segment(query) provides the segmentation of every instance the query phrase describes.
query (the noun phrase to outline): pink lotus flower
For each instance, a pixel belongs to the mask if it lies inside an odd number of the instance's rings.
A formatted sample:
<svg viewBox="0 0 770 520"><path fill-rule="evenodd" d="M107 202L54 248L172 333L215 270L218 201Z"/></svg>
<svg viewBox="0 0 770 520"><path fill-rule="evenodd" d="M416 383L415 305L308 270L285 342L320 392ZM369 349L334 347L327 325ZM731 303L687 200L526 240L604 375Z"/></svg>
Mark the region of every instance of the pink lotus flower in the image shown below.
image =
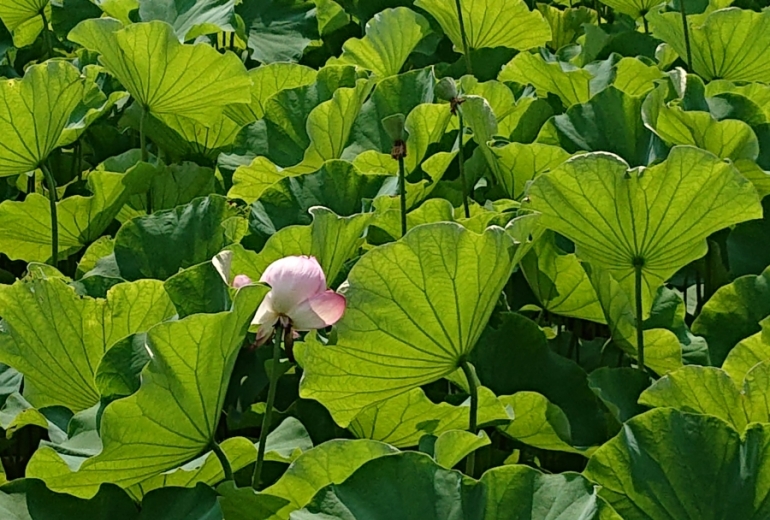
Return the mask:
<svg viewBox="0 0 770 520"><path fill-rule="evenodd" d="M252 322L259 326L256 340L257 346L262 345L271 338L276 327L279 323L284 330L305 331L320 329L335 324L342 316L346 307L346 300L342 295L327 289L325 275L316 258L305 256L290 256L278 260L269 265L259 280L272 288L260 305ZM213 258L213 264L225 282L229 284L232 252L226 251ZM253 282L248 276L241 274L234 277L231 286L238 289Z"/></svg>
<svg viewBox="0 0 770 520"><path fill-rule="evenodd" d="M252 323L260 326L257 336L257 345L262 344L271 337L278 322L285 328L289 327L297 331L306 331L324 328L337 322L343 315L346 305L346 299L332 290L327 290L325 274L315 257L303 256L290 256L273 262L264 272L259 281L269 285L272 289L266 296L259 307Z"/></svg>

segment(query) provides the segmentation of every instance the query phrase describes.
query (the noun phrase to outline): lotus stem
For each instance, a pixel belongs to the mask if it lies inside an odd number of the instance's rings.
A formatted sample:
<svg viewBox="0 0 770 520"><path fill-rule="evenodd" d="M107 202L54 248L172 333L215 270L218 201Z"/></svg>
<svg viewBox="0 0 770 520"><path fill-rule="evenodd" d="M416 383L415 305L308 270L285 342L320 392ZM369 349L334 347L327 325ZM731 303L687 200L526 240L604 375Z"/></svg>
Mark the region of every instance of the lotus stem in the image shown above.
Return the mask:
<svg viewBox="0 0 770 520"><path fill-rule="evenodd" d="M277 389L277 382L279 369L278 365L280 357L281 343L283 334L291 335L291 326L285 328L279 323L276 328L273 346L273 354L269 377L269 383L268 396L259 439L257 458L252 480L252 487L257 490L261 479L261 475L264 463L265 452L268 434L272 418L272 413L275 401Z"/></svg>
<svg viewBox="0 0 770 520"><path fill-rule="evenodd" d="M47 186L50 204L51 218L52 248L51 261L51 265L55 267L58 263L58 223L56 201L57 203L56 182L49 168L44 163L40 163L40 167L44 174Z"/></svg>
<svg viewBox="0 0 770 520"><path fill-rule="evenodd" d="M461 36L463 47L463 52L465 57L467 74L473 74L472 67L472 62L469 49L462 10L461 0L455 0Z"/></svg>
<svg viewBox="0 0 770 520"><path fill-rule="evenodd" d="M140 136L141 160L143 162L149 162L149 155L147 147L147 143L145 130L145 126L147 115L147 111L146 106L142 105L139 128ZM146 196L146 214L152 214L152 190L148 189Z"/></svg>
<svg viewBox="0 0 770 520"><path fill-rule="evenodd" d="M469 431L475 435L478 431L477 423L478 417L478 384L474 373L467 359L463 359L460 365L468 382L470 397L470 406ZM469 454L466 460L466 475L473 476L475 469L475 451Z"/></svg>
<svg viewBox="0 0 770 520"><path fill-rule="evenodd" d="M400 198L401 220L402 237L407 233L407 216L406 193L405 168L403 157L399 157L398 161L399 165L399 184Z"/></svg>
<svg viewBox="0 0 770 520"><path fill-rule="evenodd" d="M458 111L459 130L458 139L459 142L458 147L459 170L463 195L463 205L465 214L465 218L470 218L469 193L464 166L464 142L463 138L464 134L464 120L461 112Z"/></svg>
<svg viewBox="0 0 770 520"><path fill-rule="evenodd" d="M687 17L685 7L684 0L679 0L683 29L686 49L686 53L688 72L692 72L692 56L690 39L689 32L689 27L687 21Z"/></svg>
<svg viewBox="0 0 770 520"><path fill-rule="evenodd" d="M642 274L643 262L639 261L634 261L635 277L635 290L636 326L638 360L639 370L646 371L644 360L644 341L643 318L642 295Z"/></svg>
<svg viewBox="0 0 770 520"><path fill-rule="evenodd" d="M28 176L27 183L27 195L28 195L35 192L36 186L35 187L36 181L34 172L33 170L32 175Z"/></svg>
<svg viewBox="0 0 770 520"><path fill-rule="evenodd" d="M228 459L226 455L217 442L212 440L211 444L211 448L219 460L223 470L224 474L224 481L230 481L234 480L232 468Z"/></svg>
<svg viewBox="0 0 770 520"><path fill-rule="evenodd" d="M646 13L642 13L642 16L644 31L645 34L649 34L649 27L648 22L646 18Z"/></svg>

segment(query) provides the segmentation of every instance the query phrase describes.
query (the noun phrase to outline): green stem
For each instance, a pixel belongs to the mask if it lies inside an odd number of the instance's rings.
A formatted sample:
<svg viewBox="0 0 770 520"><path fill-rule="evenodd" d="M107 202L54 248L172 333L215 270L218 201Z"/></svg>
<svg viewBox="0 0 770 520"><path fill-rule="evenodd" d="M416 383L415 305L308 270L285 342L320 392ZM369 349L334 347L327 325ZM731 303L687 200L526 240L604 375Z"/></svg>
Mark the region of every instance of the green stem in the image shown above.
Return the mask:
<svg viewBox="0 0 770 520"><path fill-rule="evenodd" d="M282 337L284 333L291 334L291 328L287 327L284 331L283 325L278 324L275 331L272 362L269 377L269 386L268 395L265 412L263 418L259 441L257 458L252 481L252 487L256 490L260 483L268 434L272 418L272 413L276 396L280 354Z"/></svg>
<svg viewBox="0 0 770 520"><path fill-rule="evenodd" d="M211 443L211 448L219 460L224 472L224 477L225 481L230 481L234 480L232 468L228 459L226 455L223 451L220 446L217 442L212 440Z"/></svg>
<svg viewBox="0 0 770 520"><path fill-rule="evenodd" d="M458 141L459 139L458 151L459 169L463 194L463 204L466 218L470 218L469 197L469 192L466 179L464 165L464 151L463 147L464 143L463 137L464 131L464 121L461 113L458 109L459 127Z"/></svg>
<svg viewBox="0 0 770 520"><path fill-rule="evenodd" d="M679 0L680 6L680 10L682 21L685 43L686 48L687 60L688 72L692 72L692 57L688 23L687 22L687 17L685 7L684 0Z"/></svg>
<svg viewBox="0 0 770 520"><path fill-rule="evenodd" d="M56 266L58 263L58 223L56 201L57 201L56 186L56 182L49 168L44 163L40 163L40 167L44 174L47 186L49 196L51 216L52 248L51 265Z"/></svg>
<svg viewBox="0 0 770 520"><path fill-rule="evenodd" d="M643 14L642 15L643 24L644 28L644 32L645 34L649 34L649 29L648 22L646 18L646 13L645 13Z"/></svg>
<svg viewBox="0 0 770 520"><path fill-rule="evenodd" d="M42 18L43 32L43 38L46 48L46 56L50 58L53 56L53 47L51 43L49 30L48 29L48 22L47 18L45 14L45 7L41 10L40 14Z"/></svg>
<svg viewBox="0 0 770 520"><path fill-rule="evenodd" d="M463 359L460 365L468 382L471 402L470 405L469 431L474 434L478 433L477 421L478 415L478 387L475 375L467 359ZM475 469L475 452L471 452L466 461L466 475L473 476Z"/></svg>
<svg viewBox="0 0 770 520"><path fill-rule="evenodd" d="M636 324L638 358L639 370L646 371L644 360L644 341L643 318L642 295L642 264L635 264L635 290Z"/></svg>
<svg viewBox="0 0 770 520"><path fill-rule="evenodd" d="M400 198L401 220L402 237L407 233L407 215L406 192L405 169L404 159L403 154L398 157L399 171L399 184Z"/></svg>
<svg viewBox="0 0 770 520"><path fill-rule="evenodd" d="M33 170L32 175L28 176L27 183L27 195L34 193L36 188L35 183L36 185L36 180L34 171Z"/></svg>
<svg viewBox="0 0 770 520"><path fill-rule="evenodd" d="M140 138L141 158L142 162L149 162L149 153L147 147L147 142L145 130L145 127L147 115L147 111L146 106L142 105L141 115L139 128ZM152 190L148 189L146 196L146 210L147 214L152 214Z"/></svg>
<svg viewBox="0 0 770 520"><path fill-rule="evenodd" d="M467 73L473 75L472 62L466 34L464 20L462 10L461 0L455 0L462 41L463 47L463 52L465 57Z"/></svg>

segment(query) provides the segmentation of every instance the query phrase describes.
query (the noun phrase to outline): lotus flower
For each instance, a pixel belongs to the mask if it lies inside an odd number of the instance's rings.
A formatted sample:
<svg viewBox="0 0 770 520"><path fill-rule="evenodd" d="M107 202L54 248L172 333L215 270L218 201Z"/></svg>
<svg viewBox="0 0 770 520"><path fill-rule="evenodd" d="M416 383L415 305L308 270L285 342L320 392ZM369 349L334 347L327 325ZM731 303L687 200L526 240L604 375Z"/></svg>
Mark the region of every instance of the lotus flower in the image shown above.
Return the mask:
<svg viewBox="0 0 770 520"><path fill-rule="evenodd" d="M252 324L259 325L256 341L258 347L271 338L279 322L283 330L306 331L324 328L337 322L345 312L346 301L343 296L327 289L325 273L315 257L303 256L290 256L278 260L269 265L262 275L259 281L269 285L271 290L265 297L258 309ZM216 256L213 260L214 265L227 284L229 282L232 252L226 251ZM238 289L253 282L248 276L240 274L234 277L231 286Z"/></svg>
<svg viewBox="0 0 770 520"><path fill-rule="evenodd" d="M272 336L275 326L280 322L283 327L299 331L306 331L324 328L337 322L343 315L346 305L346 299L332 290L327 290L325 274L315 257L304 256L290 256L273 262L264 272L259 281L269 284L272 289L266 296L258 309L252 323L260 326L257 336L257 344L263 343Z"/></svg>

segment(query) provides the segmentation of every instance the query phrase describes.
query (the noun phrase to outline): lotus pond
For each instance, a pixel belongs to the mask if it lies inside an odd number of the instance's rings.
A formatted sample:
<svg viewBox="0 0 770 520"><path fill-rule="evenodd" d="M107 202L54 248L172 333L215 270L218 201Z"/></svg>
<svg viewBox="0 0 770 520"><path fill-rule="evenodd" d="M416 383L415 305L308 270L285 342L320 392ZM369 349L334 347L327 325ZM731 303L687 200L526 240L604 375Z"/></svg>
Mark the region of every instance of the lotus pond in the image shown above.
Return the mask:
<svg viewBox="0 0 770 520"><path fill-rule="evenodd" d="M0 0L0 429L0 520L767 520L770 516L770 197L770 4L765 0L162 0Z"/></svg>

